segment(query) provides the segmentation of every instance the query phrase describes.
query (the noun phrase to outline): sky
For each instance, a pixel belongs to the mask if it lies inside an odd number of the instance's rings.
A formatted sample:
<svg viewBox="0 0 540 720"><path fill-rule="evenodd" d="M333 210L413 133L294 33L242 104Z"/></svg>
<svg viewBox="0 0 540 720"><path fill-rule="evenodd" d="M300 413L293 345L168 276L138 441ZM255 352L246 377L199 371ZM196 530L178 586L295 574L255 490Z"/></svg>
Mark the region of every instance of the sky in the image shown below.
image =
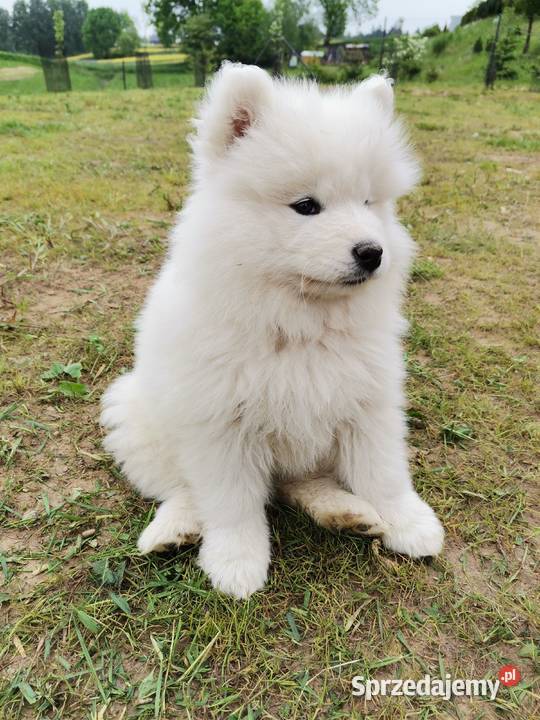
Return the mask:
<svg viewBox="0 0 540 720"><path fill-rule="evenodd" d="M381 26L387 16L389 28L401 17L405 18L404 30L411 31L437 23L444 25L452 15L461 15L474 4L473 0L379 0L379 11L374 20L367 20L361 25L361 30L368 30L374 26ZM142 0L87 0L90 7L108 6L118 10L126 10L136 22L139 31L143 36L151 26L142 8L143 4ZM0 6L11 10L14 0L0 0Z"/></svg>

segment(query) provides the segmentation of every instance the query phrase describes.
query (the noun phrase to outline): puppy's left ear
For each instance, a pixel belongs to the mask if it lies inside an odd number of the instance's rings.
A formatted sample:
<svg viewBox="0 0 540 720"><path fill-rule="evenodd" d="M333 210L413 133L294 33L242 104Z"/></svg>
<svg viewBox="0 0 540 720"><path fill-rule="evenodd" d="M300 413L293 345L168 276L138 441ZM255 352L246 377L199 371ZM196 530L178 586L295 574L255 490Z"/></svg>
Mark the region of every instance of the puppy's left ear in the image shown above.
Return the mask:
<svg viewBox="0 0 540 720"><path fill-rule="evenodd" d="M394 101L393 80L383 75L373 75L359 84L354 91L354 95L362 96L371 95L378 103L387 114L392 115L394 108Z"/></svg>
<svg viewBox="0 0 540 720"><path fill-rule="evenodd" d="M195 147L210 156L217 157L222 156L235 141L245 136L262 115L272 96L273 84L269 75L259 67L226 62L215 76L208 90L196 123L197 131Z"/></svg>

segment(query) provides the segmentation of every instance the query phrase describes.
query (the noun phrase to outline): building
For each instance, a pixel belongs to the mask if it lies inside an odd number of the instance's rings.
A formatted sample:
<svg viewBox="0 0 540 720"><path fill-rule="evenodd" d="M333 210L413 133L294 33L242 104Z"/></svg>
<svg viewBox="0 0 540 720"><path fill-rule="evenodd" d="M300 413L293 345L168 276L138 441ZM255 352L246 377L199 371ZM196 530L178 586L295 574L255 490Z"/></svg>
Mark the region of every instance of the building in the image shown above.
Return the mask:
<svg viewBox="0 0 540 720"><path fill-rule="evenodd" d="M352 43L341 40L331 40L325 47L326 51L324 61L329 64L353 63L358 64L366 63L370 60L369 44Z"/></svg>

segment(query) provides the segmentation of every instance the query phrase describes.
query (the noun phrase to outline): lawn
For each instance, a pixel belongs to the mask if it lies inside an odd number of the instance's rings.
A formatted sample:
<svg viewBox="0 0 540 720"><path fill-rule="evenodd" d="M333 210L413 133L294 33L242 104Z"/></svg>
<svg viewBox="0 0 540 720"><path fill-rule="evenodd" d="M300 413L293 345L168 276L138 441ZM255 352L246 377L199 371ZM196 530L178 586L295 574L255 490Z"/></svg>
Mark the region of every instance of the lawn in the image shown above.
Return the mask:
<svg viewBox="0 0 540 720"><path fill-rule="evenodd" d="M131 364L132 322L165 252L167 232L187 193L189 120L199 91L188 89L0 97L0 467L4 486L0 503L0 717L4 720L52 718L64 720L154 718L224 719L457 718L533 718L540 696L533 679L538 668L538 532L535 527L540 439L538 396L539 161L538 96L525 91L407 85L398 88L398 105L406 116L426 172L418 191L401 202L402 217L419 243L420 251L409 290L407 313L412 325L407 342L411 461L417 487L442 518L447 531L445 554L429 563L392 557L375 542L321 530L300 513L278 506L270 508L274 558L267 587L243 604L215 592L196 565L196 549L139 557L134 542L154 510L128 488L102 448L97 418L99 396L109 381ZM351 677L391 678L445 677L494 679L507 662L519 666L523 680L515 688L502 687L495 701L424 697L352 698Z"/></svg>

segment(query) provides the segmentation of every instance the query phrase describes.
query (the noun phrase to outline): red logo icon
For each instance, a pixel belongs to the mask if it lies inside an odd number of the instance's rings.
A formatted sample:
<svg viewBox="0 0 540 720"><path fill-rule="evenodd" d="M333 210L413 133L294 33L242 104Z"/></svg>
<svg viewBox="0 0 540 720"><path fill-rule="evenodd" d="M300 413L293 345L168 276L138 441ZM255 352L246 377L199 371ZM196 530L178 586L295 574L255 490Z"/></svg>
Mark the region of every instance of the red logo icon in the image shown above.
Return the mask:
<svg viewBox="0 0 540 720"><path fill-rule="evenodd" d="M499 669L498 677L502 684L507 687L512 687L516 685L520 682L521 678L521 674L518 668L515 665L510 664L503 666Z"/></svg>

